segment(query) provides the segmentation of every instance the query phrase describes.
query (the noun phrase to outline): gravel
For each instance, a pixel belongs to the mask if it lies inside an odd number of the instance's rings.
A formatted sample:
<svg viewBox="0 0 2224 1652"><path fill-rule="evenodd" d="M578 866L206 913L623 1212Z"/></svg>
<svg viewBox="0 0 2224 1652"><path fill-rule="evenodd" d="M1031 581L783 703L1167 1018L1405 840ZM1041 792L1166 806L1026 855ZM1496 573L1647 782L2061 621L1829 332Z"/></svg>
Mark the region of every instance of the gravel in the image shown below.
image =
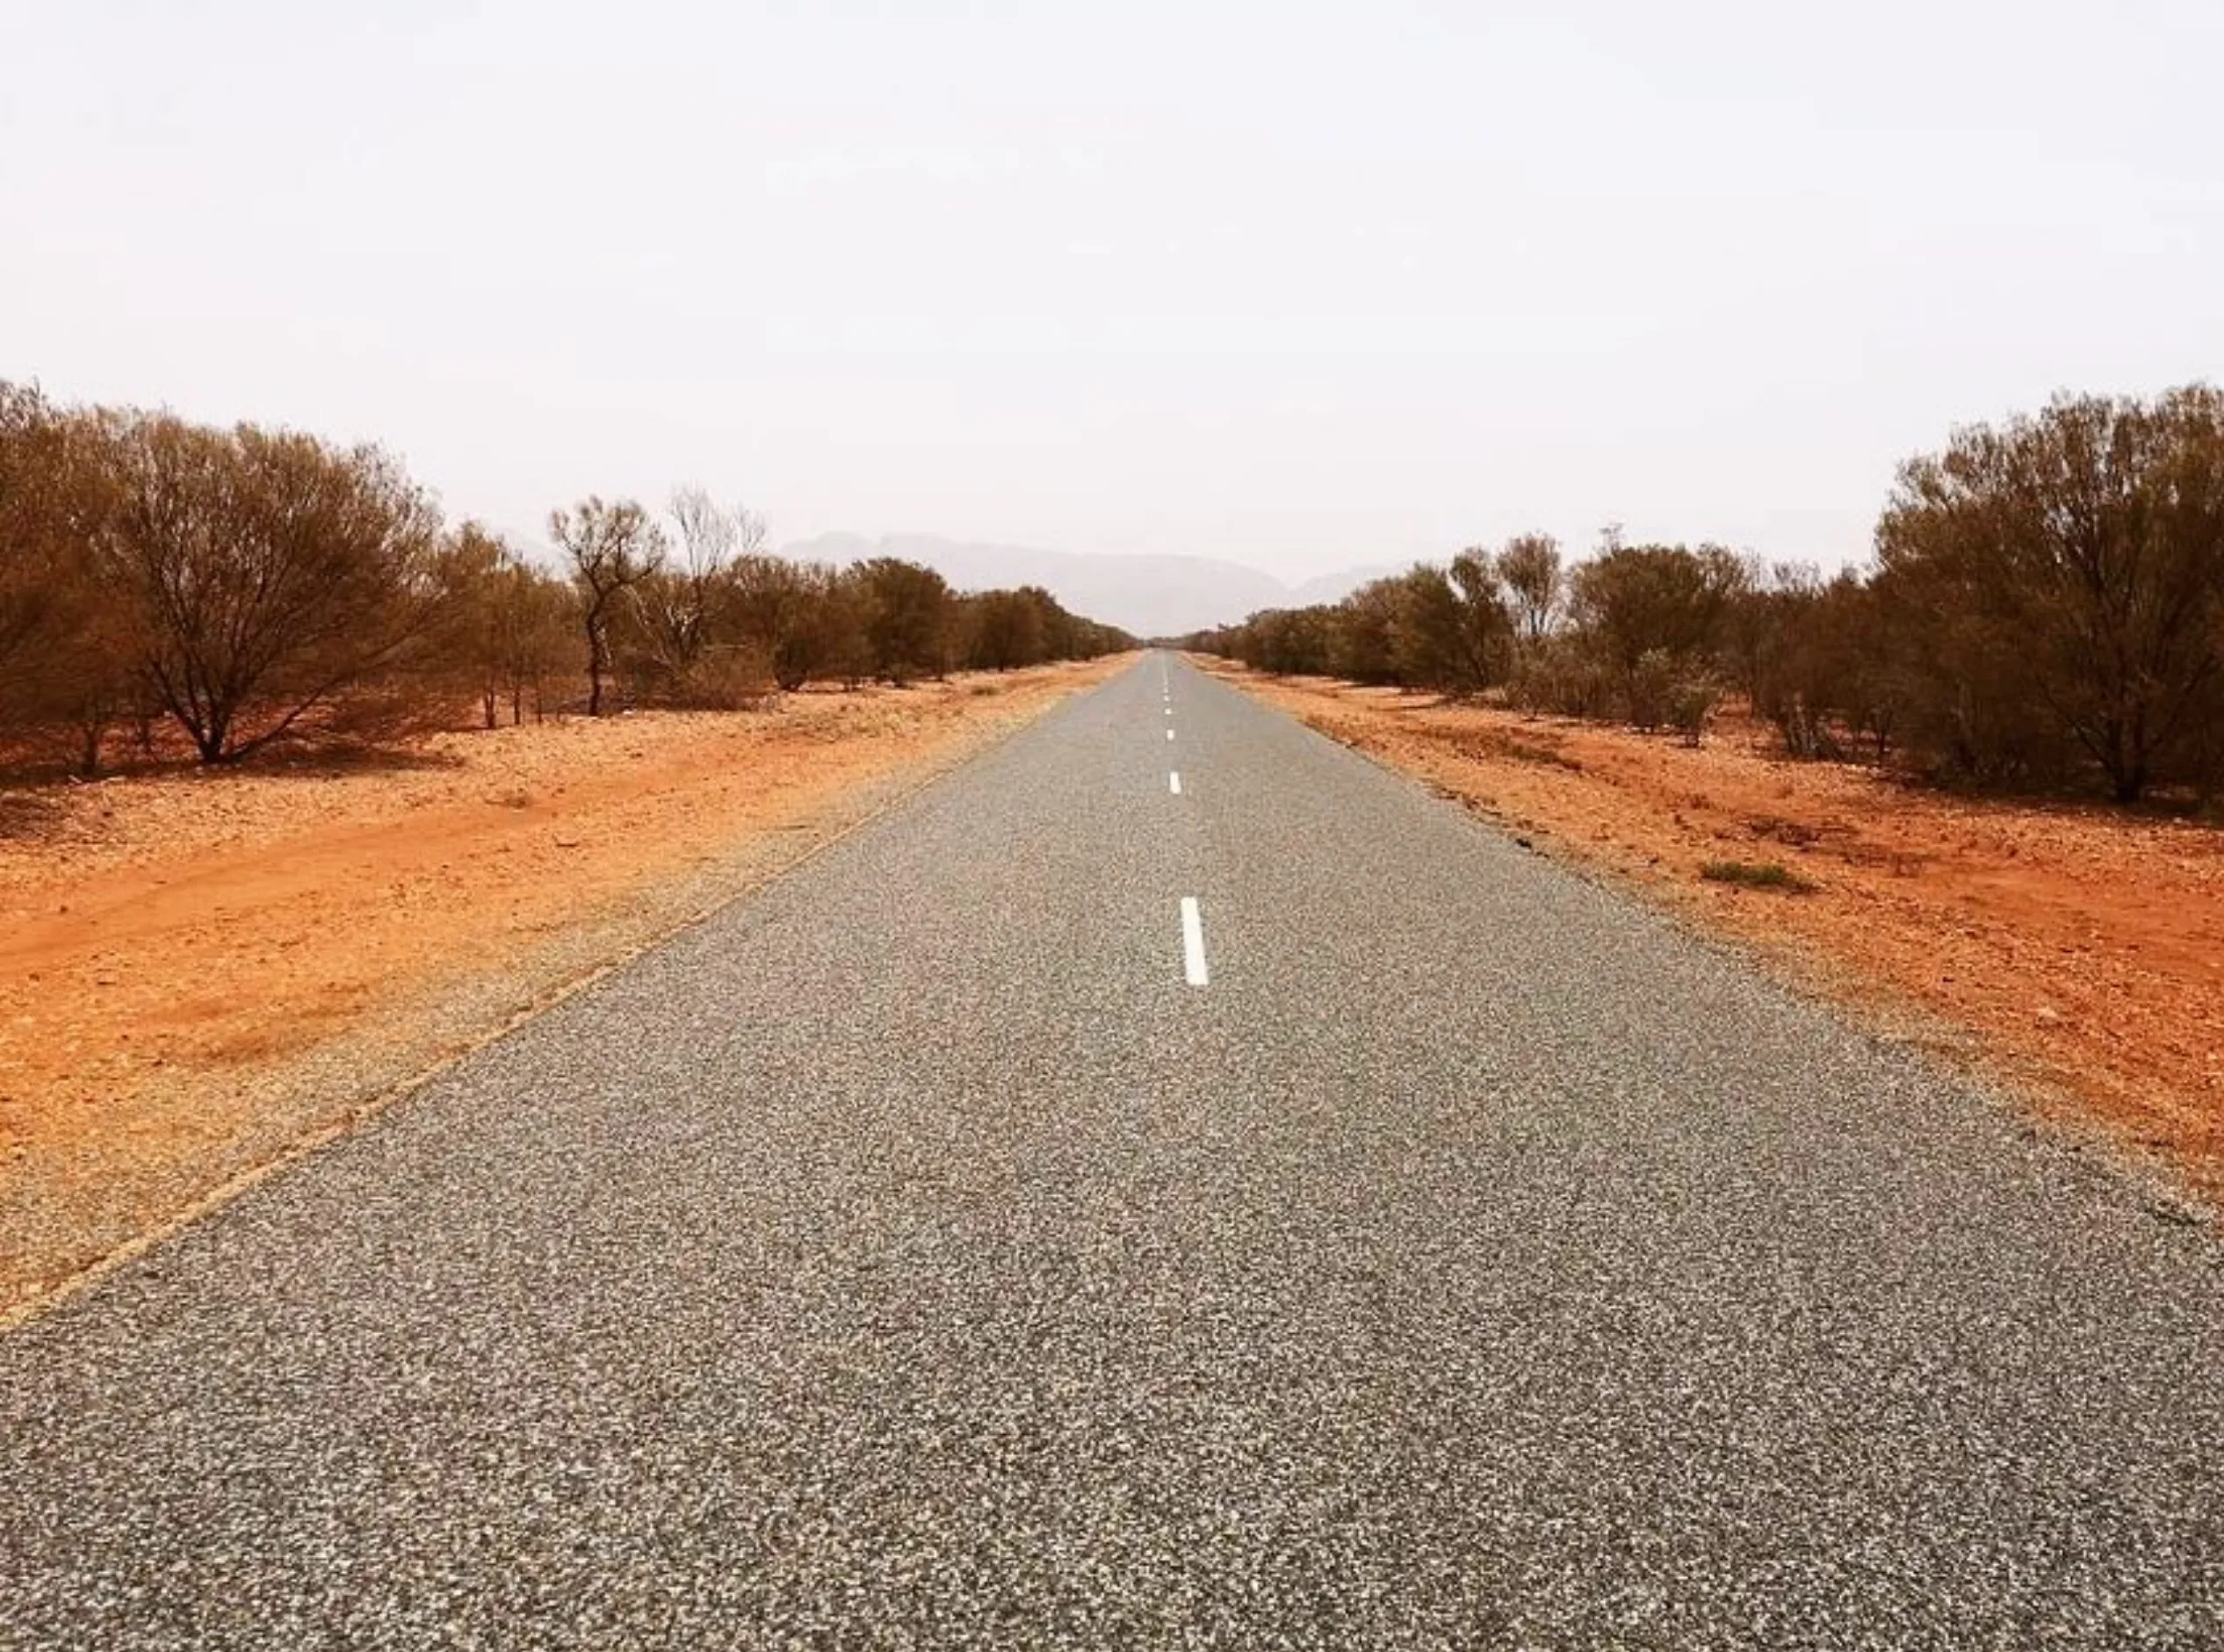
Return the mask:
<svg viewBox="0 0 2224 1652"><path fill-rule="evenodd" d="M482 1050L358 1132L0 1341L0 1647L1293 1646L2212 1647L2224 1642L2224 1274L2213 1236L2154 1216L2131 1181L1619 897L1567 875L1397 779L1177 664L1175 746L1163 741L1159 664L1145 660L816 859ZM1202 901L1212 985L1183 985L1176 903Z"/></svg>

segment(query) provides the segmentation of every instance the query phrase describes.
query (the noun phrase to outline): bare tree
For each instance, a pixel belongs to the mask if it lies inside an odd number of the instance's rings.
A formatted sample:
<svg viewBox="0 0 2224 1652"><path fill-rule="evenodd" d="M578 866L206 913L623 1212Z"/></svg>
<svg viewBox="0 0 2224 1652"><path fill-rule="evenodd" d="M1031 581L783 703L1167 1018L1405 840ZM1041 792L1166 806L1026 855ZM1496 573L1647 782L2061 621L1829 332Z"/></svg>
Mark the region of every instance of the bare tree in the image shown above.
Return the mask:
<svg viewBox="0 0 2224 1652"><path fill-rule="evenodd" d="M623 595L663 568L668 547L663 534L638 502L628 500L608 502L591 495L571 511L556 509L548 519L551 536L569 558L580 598L589 675L589 715L602 714L604 683L611 667L610 628Z"/></svg>
<svg viewBox="0 0 2224 1652"><path fill-rule="evenodd" d="M690 487L675 491L670 509L678 529L680 558L641 581L631 591L631 615L649 671L665 695L678 703L696 701L706 654L715 647L733 643L730 632L737 563L759 555L767 531L763 519L742 506L722 509L703 488Z"/></svg>

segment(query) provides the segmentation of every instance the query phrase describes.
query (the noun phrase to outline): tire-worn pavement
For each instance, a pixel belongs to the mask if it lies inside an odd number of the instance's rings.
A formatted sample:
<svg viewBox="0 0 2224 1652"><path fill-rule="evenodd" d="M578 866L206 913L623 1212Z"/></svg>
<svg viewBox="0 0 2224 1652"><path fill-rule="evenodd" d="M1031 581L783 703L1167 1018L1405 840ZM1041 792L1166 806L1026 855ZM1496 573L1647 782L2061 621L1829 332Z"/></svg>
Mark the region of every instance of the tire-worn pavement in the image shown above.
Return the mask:
<svg viewBox="0 0 2224 1652"><path fill-rule="evenodd" d="M831 850L463 1063L360 1133L257 1188L0 1342L0 1647L2224 1647L2224 1245L2155 1213L2133 1184L1626 900L1551 867L1448 805L1187 667L1152 655ZM1177 909L1200 898L1211 983L1185 985Z"/></svg>

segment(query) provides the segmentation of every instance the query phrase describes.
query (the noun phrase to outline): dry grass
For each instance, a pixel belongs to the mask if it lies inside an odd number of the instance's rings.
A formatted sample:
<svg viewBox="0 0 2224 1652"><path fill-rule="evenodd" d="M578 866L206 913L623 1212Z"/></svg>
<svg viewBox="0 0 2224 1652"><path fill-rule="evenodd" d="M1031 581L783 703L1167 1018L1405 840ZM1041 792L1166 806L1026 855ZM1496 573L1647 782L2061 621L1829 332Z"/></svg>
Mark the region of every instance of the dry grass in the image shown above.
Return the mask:
<svg viewBox="0 0 2224 1652"><path fill-rule="evenodd" d="M1701 880L1746 888L1802 894L1811 893L1820 887L1815 881L1775 862L1752 862L1733 860L1702 862L1697 870Z"/></svg>

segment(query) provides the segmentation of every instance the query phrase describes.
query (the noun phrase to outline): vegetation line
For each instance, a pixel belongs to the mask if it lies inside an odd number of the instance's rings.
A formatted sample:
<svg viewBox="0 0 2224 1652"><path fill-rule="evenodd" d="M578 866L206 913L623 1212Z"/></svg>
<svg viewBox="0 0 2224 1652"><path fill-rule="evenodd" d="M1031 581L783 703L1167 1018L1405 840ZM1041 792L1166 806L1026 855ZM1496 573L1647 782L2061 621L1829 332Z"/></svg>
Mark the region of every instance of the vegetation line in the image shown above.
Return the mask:
<svg viewBox="0 0 2224 1652"><path fill-rule="evenodd" d="M666 523L635 501L591 497L547 519L560 564L546 567L475 521L448 528L429 495L378 447L341 448L300 431L195 425L165 412L56 406L36 390L0 383L0 761L33 768L65 761L88 777L116 761L120 732L141 762L177 753L213 767L235 764L273 746L358 746L398 739L473 712L486 727L574 709L593 715L642 705L742 710L812 681L903 683L961 668L999 670L1119 652L1133 639L1068 611L1040 588L958 594L932 568L887 557L839 568L767 554L762 518L690 487L675 492Z"/></svg>
<svg viewBox="0 0 2224 1652"><path fill-rule="evenodd" d="M1497 699L1515 708L1674 731L1697 744L1725 696L1741 694L1794 757L1889 763L1931 777L2020 792L2097 790L2125 804L2150 797L2206 809L2224 788L2224 392L2197 384L2150 400L2063 396L2036 415L1956 430L1944 451L1905 463L1877 526L1874 564L1826 579L1811 565L1766 564L1720 545L1631 545L1610 527L1594 556L1571 565L1549 537L1531 534L1369 584L1339 603L1255 613L1240 624L1188 637L1185 645L1276 674L1317 675Z"/></svg>

